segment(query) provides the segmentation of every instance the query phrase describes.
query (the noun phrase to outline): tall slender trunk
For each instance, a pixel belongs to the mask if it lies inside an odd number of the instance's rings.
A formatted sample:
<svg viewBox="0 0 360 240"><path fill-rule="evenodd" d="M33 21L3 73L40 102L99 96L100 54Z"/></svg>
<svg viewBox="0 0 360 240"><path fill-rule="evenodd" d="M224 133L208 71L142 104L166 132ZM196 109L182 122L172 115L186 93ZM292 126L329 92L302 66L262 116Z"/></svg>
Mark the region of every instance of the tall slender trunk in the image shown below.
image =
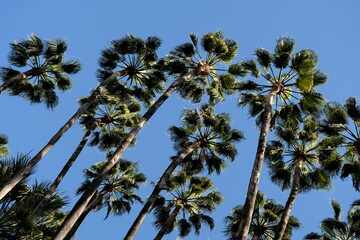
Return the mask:
<svg viewBox="0 0 360 240"><path fill-rule="evenodd" d="M87 100L77 111L58 131L40 151L31 159L26 167L25 167L7 183L4 186L0 191L0 200L10 191L14 188L17 183L18 183L28 175L31 170L42 158L56 143L65 133L75 122L89 107L100 93L103 91L107 84L114 80L119 76L126 74L122 70L114 73L108 78L103 81L95 90Z"/></svg>
<svg viewBox="0 0 360 240"><path fill-rule="evenodd" d="M79 144L71 156L50 187L43 197L37 205L32 212L32 216L36 215L36 214L42 210L45 205L46 205L53 194L56 190L60 183L74 163L86 144L91 135L98 125L98 121L95 121L86 132L83 137Z"/></svg>
<svg viewBox="0 0 360 240"><path fill-rule="evenodd" d="M18 81L26 78L27 76L27 72L23 72L25 73L21 73L17 75L3 83L0 87L0 94L6 89L7 89L12 82Z"/></svg>
<svg viewBox="0 0 360 240"><path fill-rule="evenodd" d="M272 109L272 102L274 97L279 90L277 89L269 92L269 94L267 95L263 113L262 114L262 124L260 133L259 138L257 150L249 183L248 188L247 195L244 206L244 214L242 219L239 225L238 231L236 235L236 240L246 240L249 231L255 204L258 188L262 166L264 158L265 151L267 143L267 139L270 128Z"/></svg>
<svg viewBox="0 0 360 240"><path fill-rule="evenodd" d="M101 192L94 197L93 198L90 202L90 203L85 209L67 235L64 239L65 240L71 240L71 239L87 216L96 206L97 205L102 201L103 197L107 192L104 188Z"/></svg>
<svg viewBox="0 0 360 240"><path fill-rule="evenodd" d="M166 233L169 227L173 224L176 219L176 218L179 214L182 208L181 206L177 205L173 211L169 216L163 225L154 239L155 240L161 240L162 238Z"/></svg>
<svg viewBox="0 0 360 240"><path fill-rule="evenodd" d="M275 234L274 240L282 240L287 226L294 203L299 191L301 173L304 160L303 158L299 158L296 163L293 176L292 187L290 192L280 221L278 227L277 231Z"/></svg>
<svg viewBox="0 0 360 240"><path fill-rule="evenodd" d="M157 184L153 190L147 201L139 213L137 217L130 228L124 239L125 240L129 240L133 239L143 221L147 215L152 209L154 203L157 197L161 191L164 185L168 180L173 172L176 168L181 162L184 159L192 152L200 146L201 142L197 141L189 146L180 153L177 157L177 158L172 161L166 170L165 170Z"/></svg>
<svg viewBox="0 0 360 240"><path fill-rule="evenodd" d="M108 159L101 172L92 182L77 202L69 214L69 216L65 222L62 225L57 235L53 240L61 240L65 237L67 233L71 228L87 205L91 197L100 185L103 179L108 173L122 155L132 141L145 124L161 106L171 95L176 89L179 83L183 81L187 81L192 75L193 77L193 72L190 72L179 78L172 84L170 86L165 92L148 110L142 117L138 123L132 129L127 136L121 143L110 158Z"/></svg>

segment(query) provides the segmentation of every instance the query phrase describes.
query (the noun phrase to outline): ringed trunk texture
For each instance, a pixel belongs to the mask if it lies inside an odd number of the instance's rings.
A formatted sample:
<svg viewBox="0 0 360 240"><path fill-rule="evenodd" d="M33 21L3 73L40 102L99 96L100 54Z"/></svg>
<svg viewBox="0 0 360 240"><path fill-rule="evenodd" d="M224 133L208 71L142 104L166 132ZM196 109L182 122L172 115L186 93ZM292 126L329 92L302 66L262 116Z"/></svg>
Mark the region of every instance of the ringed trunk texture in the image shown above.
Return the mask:
<svg viewBox="0 0 360 240"><path fill-rule="evenodd" d="M266 150L267 139L270 128L272 109L272 101L274 97L277 93L277 91L272 91L266 96L265 108L262 117L262 125L259 138L257 150L249 183L248 188L247 195L244 206L244 214L242 219L240 223L238 231L236 235L236 240L246 240L249 231L253 213L255 205L256 197L258 190L258 186L259 184L261 171L264 158L265 148Z"/></svg>
<svg viewBox="0 0 360 240"><path fill-rule="evenodd" d="M154 239L155 240L161 240L162 238L166 233L169 227L175 222L176 218L179 214L182 208L181 206L177 205L173 211L169 216L168 218L165 222L161 229L160 229L158 233Z"/></svg>
<svg viewBox="0 0 360 240"><path fill-rule="evenodd" d="M201 142L197 141L185 149L178 155L176 159L172 161L168 167L164 172L148 199L139 213L137 217L130 228L124 239L125 240L132 240L140 227L140 226L147 215L152 209L155 201L157 197L161 191L166 182L170 177L170 176L181 162L184 159L192 152L199 147Z"/></svg>
<svg viewBox="0 0 360 240"><path fill-rule="evenodd" d="M9 85L13 82L21 80L26 78L27 77L26 72L25 73L21 73L10 79L3 83L0 87L0 94L9 87Z"/></svg>
<svg viewBox="0 0 360 240"><path fill-rule="evenodd" d="M31 170L42 158L56 143L65 133L75 122L88 108L93 102L99 94L103 91L107 84L114 80L119 76L124 74L121 72L115 72L108 78L103 81L95 90L87 100L77 111L58 131L40 151L29 161L28 165L24 168L8 182L5 185L0 191L0 200L10 191L14 188L17 183L18 183L28 175Z"/></svg>
<svg viewBox="0 0 360 240"><path fill-rule="evenodd" d="M57 235L53 240L63 240L66 235L76 221L84 210L88 204L91 198L94 194L104 178L122 155L127 148L135 137L145 124L161 106L171 95L177 88L178 84L189 79L193 75L192 71L179 78L172 84L170 86L165 92L148 110L142 117L138 123L132 129L127 136L121 143L110 158L109 157L101 172L92 182L77 202L73 208L70 212L66 221L62 225Z"/></svg>
<svg viewBox="0 0 360 240"><path fill-rule="evenodd" d="M94 197L93 196L93 200L91 200L89 205L85 208L84 212L80 215L79 219L76 221L74 225L71 229L67 235L64 239L65 240L69 240L73 237L77 230L85 219L88 214L102 201L104 194L105 196L106 191L102 190L104 191L102 191Z"/></svg>
<svg viewBox="0 0 360 240"><path fill-rule="evenodd" d="M43 197L32 212L32 216L33 216L40 212L43 208L48 202L51 197L56 190L60 183L74 163L86 144L91 135L98 125L98 123L96 122L92 124L92 125L87 131L84 135L82 139L77 147L71 156L50 187Z"/></svg>
<svg viewBox="0 0 360 240"><path fill-rule="evenodd" d="M304 160L304 159L301 158L297 160L297 161L293 176L292 187L284 209L283 213L281 217L280 223L279 223L277 232L275 234L274 240L282 240L287 226L294 203L299 191L301 173Z"/></svg>

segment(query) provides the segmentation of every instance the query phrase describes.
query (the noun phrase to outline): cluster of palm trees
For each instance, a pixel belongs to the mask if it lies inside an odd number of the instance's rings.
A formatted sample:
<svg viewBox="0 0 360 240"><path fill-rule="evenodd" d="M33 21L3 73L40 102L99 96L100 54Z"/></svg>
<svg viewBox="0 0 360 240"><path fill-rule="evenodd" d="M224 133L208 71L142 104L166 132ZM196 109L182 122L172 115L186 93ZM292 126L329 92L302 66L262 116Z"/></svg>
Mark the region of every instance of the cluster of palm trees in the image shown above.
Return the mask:
<svg viewBox="0 0 360 240"><path fill-rule="evenodd" d="M205 223L212 229L215 223L209 214L222 202L223 197L211 181L211 173L221 174L226 165L226 159L234 161L238 153L236 145L245 137L242 132L231 127L229 113L215 114L215 104L226 100L226 95L237 94L239 98L238 105L247 108L259 128L259 139L245 201L234 208L230 216L225 217L224 237L234 240L258 239L277 240L291 239L292 232L301 226L299 220L291 214L297 195L314 189L330 189L332 177L352 178L354 189L360 190L360 107L354 98L349 98L344 105L327 101L315 88L327 82L327 75L317 69L318 56L311 50L294 51L295 41L287 36L277 40L274 52L261 48L255 50L254 59L234 63L238 47L236 40L225 38L222 32L205 33L200 39L195 34L190 34L190 41L176 47L161 59L157 53L162 41L157 37L139 38L131 35L109 42L110 46L101 52L97 74L100 84L87 96L79 99L80 106L76 112L35 156L19 154L15 157L10 155L5 134L0 136L1 174L0 189L0 239L71 239L89 212L107 208L106 219L111 213L119 215L129 211L135 202L144 204L127 233L123 233L126 240L133 239L146 216L152 211L155 216L154 227L159 230L154 239L159 240L177 228L180 237L186 237L193 229L196 234L200 234L201 225ZM65 60L66 41L44 41L33 34L27 39L10 43L9 67L0 67L0 92L24 97L32 103L45 103L48 108L55 108L59 100L57 89L64 91L71 88L71 75L80 71L80 63L76 60ZM138 170L137 163L121 158L126 149L136 144L136 136L167 99L175 92L193 103L203 103L196 109L185 109L181 118L181 126L170 126L169 135L177 152L154 185L153 190L147 200L142 200L136 193L146 180L146 175ZM85 133L59 174L53 182L28 183L28 178L34 171L35 166L78 119ZM61 210L68 202L66 196L59 194L58 186L87 144L104 152L104 160L84 170L85 180L76 192L81 196L69 213ZM359 239L360 233L359 203L355 201L348 215L348 223L340 221L340 205L333 200L334 218L321 221L321 233L309 233L304 239ZM290 189L286 204L281 205L258 190L261 172L265 159L271 180L283 190ZM270 131L274 133L275 140L268 141Z"/></svg>

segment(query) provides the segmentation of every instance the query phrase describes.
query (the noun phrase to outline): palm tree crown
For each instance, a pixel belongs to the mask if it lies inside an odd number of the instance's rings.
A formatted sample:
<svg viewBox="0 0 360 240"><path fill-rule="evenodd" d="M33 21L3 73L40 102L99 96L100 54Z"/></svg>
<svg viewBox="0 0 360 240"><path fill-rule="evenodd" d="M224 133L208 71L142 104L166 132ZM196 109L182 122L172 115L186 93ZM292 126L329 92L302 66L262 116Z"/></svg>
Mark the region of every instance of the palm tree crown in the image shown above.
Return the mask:
<svg viewBox="0 0 360 240"><path fill-rule="evenodd" d="M329 136L335 136L342 138L343 142L341 146L344 148L344 153L341 159L343 160L343 165L341 173L341 178L345 178L351 175L354 187L358 192L360 189L360 131L360 107L357 103L356 98L351 98L347 99L345 104L343 105L333 102L328 103L324 108L325 117L321 124L321 129L320 130Z"/></svg>
<svg viewBox="0 0 360 240"><path fill-rule="evenodd" d="M158 59L156 51L161 46L161 40L157 37L149 37L145 40L129 35L125 37L117 40L110 41L110 47L102 51L99 63L101 68L98 71L98 76L101 82L113 74L113 71L120 71L119 81L113 81L107 85L108 91L113 94L124 94L125 91L135 96L144 102L148 106L154 98L156 92L162 92L165 86L166 78L162 71L156 70L155 66Z"/></svg>
<svg viewBox="0 0 360 240"><path fill-rule="evenodd" d="M298 111L303 111L312 113L316 113L323 100L322 95L314 90L316 87L323 84L327 81L327 76L321 71L316 69L318 58L317 54L311 50L301 50L294 53L295 41L287 37L282 37L277 40L275 50L273 53L265 49L261 48L255 50L255 55L256 59L247 60L230 66L229 73L243 77L249 74L256 78L263 78L264 83L259 83L249 80L238 85L238 89L242 92L239 101L239 106L244 106L249 105L249 111L251 116L256 116L260 114L264 111L264 104L267 93L274 92L275 96L272 102L276 105L275 109L279 115L280 111L284 104L289 106L283 112L289 112L291 109L293 114L298 117ZM258 123L261 123L261 119L258 119Z"/></svg>
<svg viewBox="0 0 360 240"><path fill-rule="evenodd" d="M27 39L20 41L16 41L10 44L11 50L8 58L11 67L1 67L0 76L4 84L1 88L0 93L7 87L11 95L20 95L26 97L32 103L45 102L48 108L52 108L56 106L58 102L58 98L55 89L57 88L63 91L70 89L72 84L69 75L77 73L80 69L80 63L75 60L65 60L64 57L67 47L65 40L50 41L52 40L43 41L33 34ZM21 68L28 67L31 68L22 72L12 67Z"/></svg>
<svg viewBox="0 0 360 240"><path fill-rule="evenodd" d="M107 207L107 213L105 218L107 218L112 211L115 215L120 215L126 212L130 212L131 206L135 201L142 202L139 196L133 191L139 189L140 185L146 181L146 176L142 173L138 172L137 164L133 162L127 160L121 159L112 169L110 174L104 179L99 189L98 195L101 195L101 201L94 206L95 212L105 206ZM83 192L94 177L101 171L103 166L105 162L100 162L91 166L90 170L86 169L84 172L85 178L86 180L82 183L81 187L77 190L77 195Z"/></svg>
<svg viewBox="0 0 360 240"><path fill-rule="evenodd" d="M182 118L182 127L172 126L169 130L170 137L175 143L175 149L180 151L191 143L200 142L199 146L180 163L184 166L186 165L194 169L203 170L205 165L206 166L210 175L214 170L219 174L225 165L224 157L233 161L237 153L235 144L244 138L243 133L236 129L232 129L230 125L230 116L226 113L216 114L215 116L213 107L204 104L199 110L193 110L185 109Z"/></svg>
<svg viewBox="0 0 360 240"><path fill-rule="evenodd" d="M252 219L249 234L254 240L271 240L274 238L277 227L279 223L281 214L285 206L280 205L273 199L266 199L266 195L260 191L259 191L257 195L254 213ZM232 215L225 218L225 222L226 226L224 232L227 237L227 239L231 240L235 239L235 235L243 213L243 205L239 205L232 210ZM284 235L284 240L290 240L293 230L299 228L301 225L296 217L291 216Z"/></svg>
<svg viewBox="0 0 360 240"><path fill-rule="evenodd" d="M211 229L214 227L214 222L212 218L204 213L213 211L222 201L222 195L218 192L214 190L214 186L209 178L203 177L190 176L179 177L175 173L166 188L166 191L172 194L171 200L161 196L158 198L155 204L155 216L156 220L154 223L157 228L160 229L159 233L155 239L161 239L164 234L168 234L173 231L175 226L178 226L179 230L179 235L183 237L187 236L193 227L197 236L200 232L201 224L202 222L208 224ZM189 218L185 218L188 214Z"/></svg>
<svg viewBox="0 0 360 240"><path fill-rule="evenodd" d="M93 137L90 143L90 146L94 146L99 145L100 149L105 151L117 146L117 144L123 140L134 125L138 122L141 117L140 111L142 106L136 101L129 99L122 99L105 93L100 96L97 99L85 113L81 116L80 123L83 124L83 129L91 129L95 123L97 129L92 135ZM86 101L86 98L82 100Z"/></svg>
<svg viewBox="0 0 360 240"><path fill-rule="evenodd" d="M332 137L321 139L317 130L318 126L317 121L312 118L306 118L301 129L299 125L292 124L286 128L280 127L276 128L276 134L279 140L270 142L266 151L266 157L268 161L268 165L272 181L280 185L282 189L291 188L292 179L296 168L300 166L300 182L299 191L307 191L311 189L321 189L330 187L331 181L331 176L337 173L341 166L340 157L337 151L337 147L341 144L341 139Z"/></svg>
<svg viewBox="0 0 360 240"><path fill-rule="evenodd" d="M189 70L193 72L192 76L186 81L181 82L178 89L179 92L182 97L193 102L200 102L203 95L206 90L210 97L210 103L213 104L224 100L224 94L228 94L232 93L236 81L234 76L228 73L222 74L218 74L219 71L223 71L227 72L227 70L219 69L217 68L219 64L228 64L235 58L238 47L237 42L233 40L224 38L222 32L217 32L215 33L207 33L202 36L200 43L198 38L195 34L190 34L191 42L185 43L178 46L166 57L160 61L161 68L170 74L176 76L183 75L189 71ZM200 45L204 53L201 52Z"/></svg>
<svg viewBox="0 0 360 240"><path fill-rule="evenodd" d="M355 240L360 239L360 230L359 226L360 220L360 210L356 204L349 210L347 217L347 221L341 221L341 214L342 210L340 204L334 200L332 200L331 203L333 210L334 214L332 218L327 218L322 220L320 224L321 231L320 235L319 233L312 232L306 235L303 239L310 240L310 239L317 240Z"/></svg>

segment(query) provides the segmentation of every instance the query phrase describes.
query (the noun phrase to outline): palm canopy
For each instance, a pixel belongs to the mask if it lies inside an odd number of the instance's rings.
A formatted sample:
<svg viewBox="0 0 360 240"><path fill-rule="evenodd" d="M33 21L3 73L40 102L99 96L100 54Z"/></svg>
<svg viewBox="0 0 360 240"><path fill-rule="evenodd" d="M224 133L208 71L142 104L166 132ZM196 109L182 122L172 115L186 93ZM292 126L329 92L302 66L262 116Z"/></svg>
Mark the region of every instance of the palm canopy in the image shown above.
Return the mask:
<svg viewBox="0 0 360 240"><path fill-rule="evenodd" d="M244 138L243 133L236 129L231 128L230 123L230 117L228 113L215 114L213 106L207 105L203 105L197 110L184 109L182 119L182 127L172 126L169 130L170 137L175 143L175 149L180 151L192 143L199 142L199 147L195 149L192 153L187 156L181 164L190 166L195 169L202 170L206 167L208 170L209 174L215 171L219 174L221 170L225 167L225 162L224 158L229 158L232 162L237 154L235 144Z"/></svg>
<svg viewBox="0 0 360 240"><path fill-rule="evenodd" d="M325 117L321 123L321 131L327 135L341 137L343 140L342 146L344 149L344 153L342 157L343 163L341 174L341 178L345 178L351 175L354 187L358 192L360 189L360 131L360 107L357 103L356 98L353 97L348 99L344 105L335 102L331 102L325 105L324 110Z"/></svg>
<svg viewBox="0 0 360 240"><path fill-rule="evenodd" d="M54 41L48 40L44 41L33 34L25 40L17 41L10 44L11 49L8 58L11 67L1 67L0 72L0 77L4 84L1 88L1 93L5 88L9 88L10 95L18 95L23 96L33 103L45 102L48 108L54 108L58 103L58 97L55 91L57 87L61 92L71 88L72 82L69 75L77 73L80 69L80 63L76 60L66 60L64 56L68 46L64 40L58 40ZM22 70L24 67L29 69Z"/></svg>
<svg viewBox="0 0 360 240"><path fill-rule="evenodd" d="M235 77L229 73L219 74L217 73L222 71L227 72L227 69L220 69L222 68L221 64L228 64L235 58L238 48L237 41L225 38L222 32L219 31L214 33L205 33L200 40L198 38L195 34L190 34L191 41L178 46L167 56L159 62L160 69L167 71L170 75L179 76L183 75L192 70L193 73L189 80L181 82L178 88L180 95L184 98L193 102L200 102L203 95L206 90L209 95L211 104L213 104L224 100L224 94L232 94L236 82Z"/></svg>
<svg viewBox="0 0 360 240"><path fill-rule="evenodd" d="M306 235L303 239L310 240L310 239L317 240L353 240L360 239L360 230L359 226L360 222L360 210L356 203L350 209L347 215L346 221L341 221L341 214L342 210L340 204L334 200L332 200L331 203L333 210L334 214L332 218L327 218L322 220L320 224L321 231L320 235L319 233L312 232Z"/></svg>
<svg viewBox="0 0 360 240"><path fill-rule="evenodd" d="M130 99L123 99L109 94L106 92L98 97L81 117L80 122L83 126L84 129L90 129L95 126L97 130L93 133L93 137L90 143L90 146L94 146L98 145L100 149L106 151L118 145L138 121L141 117L140 110L141 112L141 106L137 101ZM86 101L86 98L85 98L80 101Z"/></svg>
<svg viewBox="0 0 360 240"><path fill-rule="evenodd" d="M32 210L48 189L51 184L44 182L39 183L35 182L32 186L28 186L27 179L24 179L12 189L8 195L0 201L0 239L48 239L53 236L64 219L66 215L61 209L67 202L67 200L56 193L49 199L49 203L43 210L43 211L32 218L31 213ZM7 178L10 178L22 169L30 159L27 155L19 154L16 156L10 156L8 155L1 157L0 166L1 177L0 182L5 183Z"/></svg>
<svg viewBox="0 0 360 240"><path fill-rule="evenodd" d="M202 223L206 223L212 230L214 226L214 222L212 218L204 213L210 213L215 210L216 206L222 204L222 195L218 192L214 190L214 186L210 179L205 177L190 176L182 172L173 174L166 187L166 191L171 194L170 198L160 195L155 203L154 212L156 221L154 223L156 227L165 234L171 233L177 225L179 230L179 234L182 238L186 236L191 232L191 228L195 230L195 234L199 235Z"/></svg>
<svg viewBox="0 0 360 240"><path fill-rule="evenodd" d="M111 212L117 215L121 215L126 212L130 212L131 206L135 201L142 202L139 196L136 195L135 190L139 189L140 185L146 181L146 178L144 174L139 172L136 163L127 160L121 159L117 163L111 170L111 171L103 181L99 188L98 195L101 194L101 201L97 203L94 209L96 211L104 207L107 207L106 219ZM77 194L83 193L91 182L91 179L97 176L102 169L105 162L100 162L91 166L90 170L86 169L84 172L85 180L77 191Z"/></svg>
<svg viewBox="0 0 360 240"><path fill-rule="evenodd" d="M318 122L311 117L306 117L302 126L293 124L283 127L276 127L276 136L280 139L275 141L270 142L266 150L266 157L272 181L281 186L283 190L291 187L295 169L300 166L299 192L303 192L313 189L325 189L330 187L331 183L331 176L337 173L341 167L341 162L336 148L341 144L341 139L336 137L320 138L318 130Z"/></svg>
<svg viewBox="0 0 360 240"><path fill-rule="evenodd" d="M7 145L8 141L8 140L7 136L6 136L2 134L0 134L0 156L4 155L8 153L9 153L9 149Z"/></svg>
<svg viewBox="0 0 360 240"><path fill-rule="evenodd" d="M271 240L274 238L276 230L280 220L280 217L284 208L283 206L279 204L273 199L266 199L266 195L260 191L258 191L255 204L254 214L253 214L249 232L249 235L252 236L252 239L265 240ZM241 220L243 213L243 206L239 205L232 210L231 215L226 217L224 222L226 226L224 232L227 237L227 239L231 240L235 239L235 235ZM294 229L300 228L301 224L297 218L293 216L291 216L284 235L284 240L288 240L291 239L291 236Z"/></svg>
<svg viewBox="0 0 360 240"><path fill-rule="evenodd" d="M282 37L277 40L274 52L273 53L263 48L256 49L254 54L255 58L231 65L228 72L236 76L245 77L250 74L255 78L261 78L262 83L251 80L238 84L237 88L241 93L239 101L239 106L249 106L249 112L251 116L260 116L264 109L264 105L267 94L272 93L276 96L271 103L275 103L275 116L281 113L283 114L287 112L287 117L290 111L293 117L298 116L300 111L309 112L313 114L317 113L323 101L323 96L314 89L327 81L327 76L321 71L316 69L318 58L317 54L312 50L301 50L294 53L295 41L287 37ZM261 123L260 118L257 123Z"/></svg>
<svg viewBox="0 0 360 240"><path fill-rule="evenodd" d="M161 44L161 40L157 37L148 37L146 40L130 35L117 40L110 41L110 47L102 51L99 61L100 68L98 72L99 81L103 81L113 74L114 70L120 72L118 79L120 81L112 81L106 87L111 94L120 94L129 93L141 100L148 106L154 98L156 93L164 90L166 79L165 74L154 67L157 63L158 57L156 52Z"/></svg>

